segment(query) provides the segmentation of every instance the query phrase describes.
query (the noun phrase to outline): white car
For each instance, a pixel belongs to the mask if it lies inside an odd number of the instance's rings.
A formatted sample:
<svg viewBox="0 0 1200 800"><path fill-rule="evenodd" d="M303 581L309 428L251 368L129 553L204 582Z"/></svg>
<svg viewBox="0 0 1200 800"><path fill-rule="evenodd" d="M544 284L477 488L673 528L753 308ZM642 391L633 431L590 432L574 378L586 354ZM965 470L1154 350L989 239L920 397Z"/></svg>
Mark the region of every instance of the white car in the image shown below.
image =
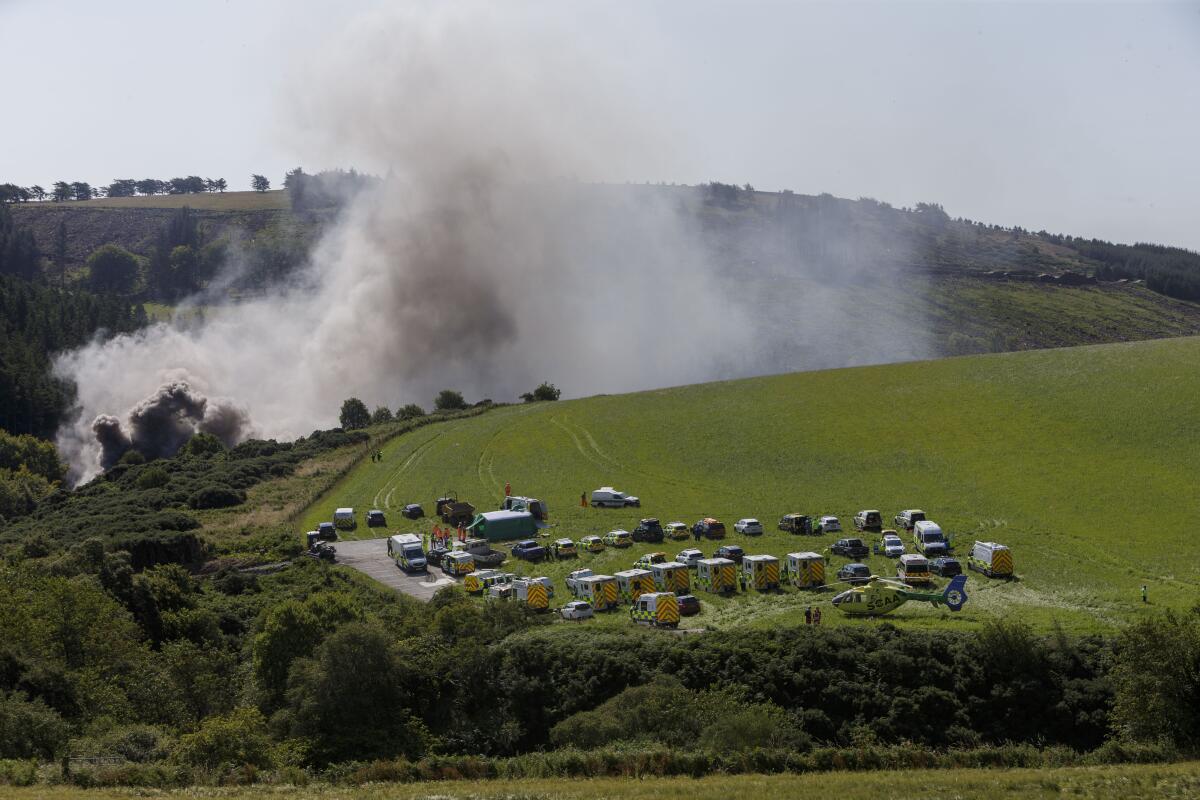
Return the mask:
<svg viewBox="0 0 1200 800"><path fill-rule="evenodd" d="M746 535L761 535L763 532L763 526L757 519L751 518L744 518L737 521L734 526L734 531Z"/></svg>
<svg viewBox="0 0 1200 800"><path fill-rule="evenodd" d="M583 601L571 601L562 607L560 612L563 619L580 621L594 617L594 611L590 603Z"/></svg>
<svg viewBox="0 0 1200 800"><path fill-rule="evenodd" d="M591 493L591 503L592 507L622 508L631 506L640 508L640 498L616 490L612 487L603 487Z"/></svg>
<svg viewBox="0 0 1200 800"><path fill-rule="evenodd" d="M842 530L839 519L835 516L829 515L820 517L815 527L819 531L824 533L839 532Z"/></svg>
<svg viewBox="0 0 1200 800"><path fill-rule="evenodd" d="M905 547L902 541L898 535L886 535L882 538L881 545L882 552L886 557L893 558L897 558L905 553Z"/></svg>

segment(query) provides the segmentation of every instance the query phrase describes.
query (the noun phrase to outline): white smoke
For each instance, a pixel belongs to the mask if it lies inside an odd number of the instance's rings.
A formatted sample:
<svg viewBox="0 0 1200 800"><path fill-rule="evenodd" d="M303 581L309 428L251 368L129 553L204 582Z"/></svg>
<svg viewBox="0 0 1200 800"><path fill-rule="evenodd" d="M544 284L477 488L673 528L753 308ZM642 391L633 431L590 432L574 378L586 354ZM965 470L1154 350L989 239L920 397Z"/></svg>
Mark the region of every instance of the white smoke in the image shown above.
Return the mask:
<svg viewBox="0 0 1200 800"><path fill-rule="evenodd" d="M249 433L287 439L335 424L342 400L354 394L371 406L429 402L439 389L456 388L471 398L510 400L548 379L574 397L779 371L780 330L759 320L741 290L740 275L720 263L678 195L657 188L584 183L623 172L635 150L641 158L673 149L635 124L641 115L604 84L602 66L584 61L573 42L515 29L501 16L480 12L475 15L374 16L356 25L311 65L296 97L297 129L314 149L388 169L389 178L354 197L312 253L310 266L292 287L262 299L212 309L197 326L164 324L65 354L56 371L78 385L79 418L60 432L59 444L77 479L92 476L112 457L96 435L112 440L114 419L92 426L100 415L126 415L165 385L183 379L199 397L228 397L217 408L242 407L226 439ZM799 315L787 323L807 331Z"/></svg>

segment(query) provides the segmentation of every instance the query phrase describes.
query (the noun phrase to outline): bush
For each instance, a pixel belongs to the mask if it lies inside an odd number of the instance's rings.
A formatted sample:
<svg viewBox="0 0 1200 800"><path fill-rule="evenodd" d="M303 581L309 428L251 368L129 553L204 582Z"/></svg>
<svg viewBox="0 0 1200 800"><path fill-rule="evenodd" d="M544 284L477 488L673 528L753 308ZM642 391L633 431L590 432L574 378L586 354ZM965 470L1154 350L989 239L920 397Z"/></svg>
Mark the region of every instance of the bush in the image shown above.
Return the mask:
<svg viewBox="0 0 1200 800"><path fill-rule="evenodd" d="M371 416L371 424L374 425L382 424L392 422L394 418L391 410L384 406L380 406L375 409Z"/></svg>
<svg viewBox="0 0 1200 800"><path fill-rule="evenodd" d="M209 485L195 492L188 498L188 506L194 509L214 509L232 507L245 502L246 496L244 492L225 485Z"/></svg>
<svg viewBox="0 0 1200 800"><path fill-rule="evenodd" d="M0 759L0 785L21 786L32 786L37 782L38 774L38 765L36 759L19 760L9 759Z"/></svg>
<svg viewBox="0 0 1200 800"><path fill-rule="evenodd" d="M450 411L466 409L468 407L461 393L450 389L445 389L440 392L435 401L435 409L439 411Z"/></svg>
<svg viewBox="0 0 1200 800"><path fill-rule="evenodd" d="M69 733L67 725L57 712L47 706L40 700L31 700L21 693L0 693L0 758L13 759L25 759L36 758L53 759L66 743Z"/></svg>
<svg viewBox="0 0 1200 800"><path fill-rule="evenodd" d="M343 402L339 418L341 427L348 431L357 430L367 427L371 421L370 414L366 406L360 399L352 397Z"/></svg>
<svg viewBox="0 0 1200 800"><path fill-rule="evenodd" d="M135 482L135 486L140 489L159 488L165 486L169 483L170 477L166 470L160 465L153 465L141 471Z"/></svg>
<svg viewBox="0 0 1200 800"><path fill-rule="evenodd" d="M396 416L396 420L405 421L422 417L427 414L421 406L414 404L408 404L398 409Z"/></svg>
<svg viewBox="0 0 1200 800"><path fill-rule="evenodd" d="M211 771L226 771L246 765L258 767L270 767L271 742L267 734L265 719L256 708L239 708L229 714L207 718L196 733L181 736L173 756L178 763Z"/></svg>

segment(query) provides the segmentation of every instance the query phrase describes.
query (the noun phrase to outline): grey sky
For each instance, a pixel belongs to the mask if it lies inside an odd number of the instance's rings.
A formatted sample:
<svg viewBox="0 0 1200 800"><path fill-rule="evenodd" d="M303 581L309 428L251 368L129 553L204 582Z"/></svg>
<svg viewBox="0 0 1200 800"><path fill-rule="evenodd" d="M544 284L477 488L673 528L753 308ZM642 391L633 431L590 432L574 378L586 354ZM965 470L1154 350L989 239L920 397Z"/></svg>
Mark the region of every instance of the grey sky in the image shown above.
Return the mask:
<svg viewBox="0 0 1200 800"><path fill-rule="evenodd" d="M517 25L539 26L578 44L580 56L599 60L640 121L674 144L669 158L653 147L616 165L606 179L696 182L712 179L851 197L870 196L899 205L935 200L955 216L1123 241L1153 241L1200 248L1200 4L955 4L643 3L501 5ZM378 3L230 2L47 2L0 0L0 52L5 56L4 125L0 125L0 182L32 183L191 174L226 177L234 188L247 188L250 172L263 172L277 182L289 166L380 168L294 130L293 101L308 58L352 18Z"/></svg>

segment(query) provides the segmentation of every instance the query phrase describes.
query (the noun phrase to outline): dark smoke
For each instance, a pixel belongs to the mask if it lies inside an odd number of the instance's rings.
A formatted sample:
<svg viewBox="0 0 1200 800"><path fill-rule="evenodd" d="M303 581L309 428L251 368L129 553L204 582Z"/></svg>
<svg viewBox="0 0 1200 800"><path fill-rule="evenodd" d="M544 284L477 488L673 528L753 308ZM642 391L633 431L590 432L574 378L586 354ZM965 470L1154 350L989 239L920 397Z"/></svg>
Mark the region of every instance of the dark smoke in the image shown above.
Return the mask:
<svg viewBox="0 0 1200 800"><path fill-rule="evenodd" d="M173 456L195 433L213 434L227 446L233 446L246 435L249 423L245 410L223 399L208 398L192 389L186 381L177 381L161 386L156 393L137 404L127 415L128 434L117 417L104 414L97 416L92 424L92 430L100 447L100 464L103 469L111 468L131 448L149 459Z"/></svg>

